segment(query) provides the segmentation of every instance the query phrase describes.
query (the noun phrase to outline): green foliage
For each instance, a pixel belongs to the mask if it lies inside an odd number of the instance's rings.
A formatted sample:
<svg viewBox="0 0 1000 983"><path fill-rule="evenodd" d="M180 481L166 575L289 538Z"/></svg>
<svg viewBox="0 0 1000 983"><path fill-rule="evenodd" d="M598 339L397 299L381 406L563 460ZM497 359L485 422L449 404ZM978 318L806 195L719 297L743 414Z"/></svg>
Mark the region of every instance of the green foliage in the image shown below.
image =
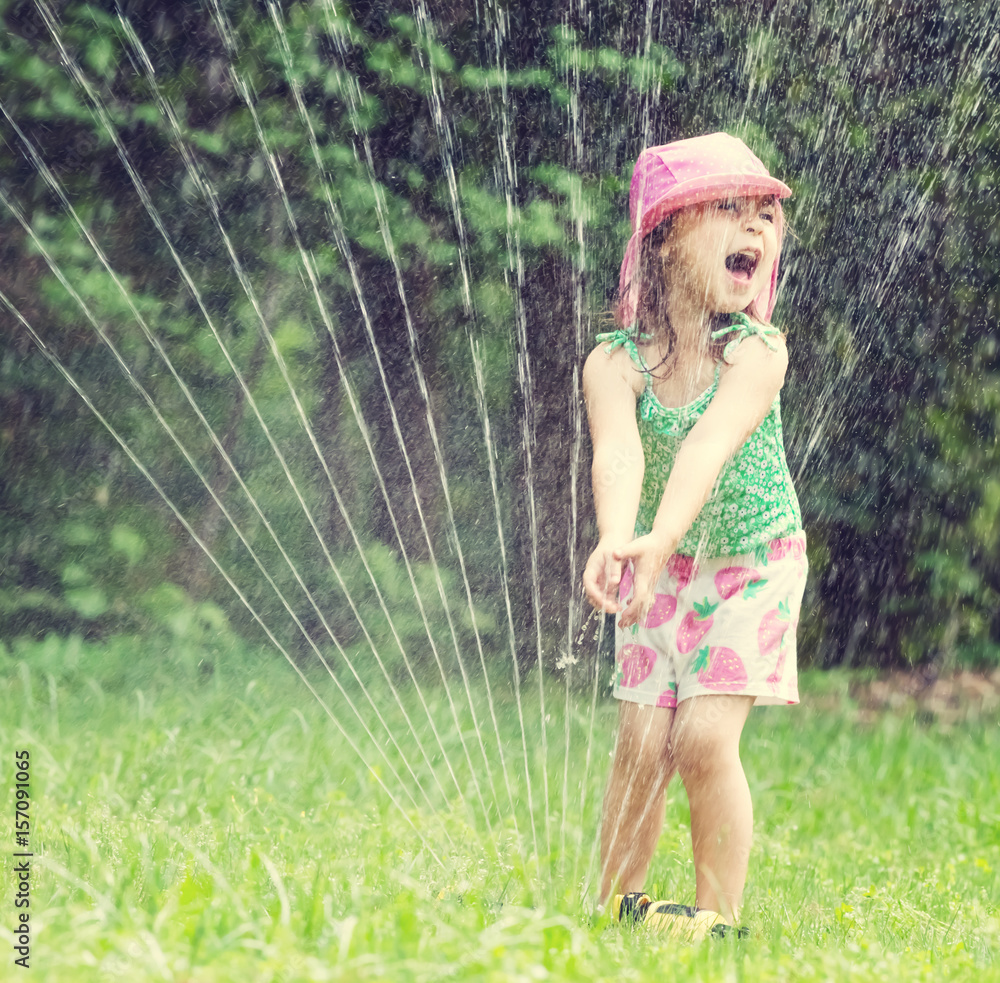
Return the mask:
<svg viewBox="0 0 1000 983"><path fill-rule="evenodd" d="M982 2L898 20L895 9L824 3L745 16L733 6L668 3L650 25L625 4L490 7L473 23L421 5L292 2L270 9L231 1L121 17L111 0L60 5L56 40L32 6L4 0L0 73L2 192L13 208L0 204L5 268L0 287L157 483L158 494L7 311L0 370L2 490L0 597L3 638L55 630L99 635L139 629L149 616L140 600L165 584L224 611L235 631L261 640L261 621L289 651L309 653L326 617L350 652L371 637L423 665L436 645L477 648L471 625L515 625L522 661L557 657L578 626L579 557L592 545L585 436L574 379L617 284L631 162L642 145L721 128L742 135L793 188L780 323L791 331L792 368L784 402L789 446L812 547L804 656L817 663L926 661L992 666L1000 656L996 382L1000 366L991 324L998 312L995 209L998 96L981 27L993 16ZM411 586L403 552L421 583L434 557L448 590ZM377 559L388 619L358 555L358 545ZM69 526L94 530L88 544L65 539ZM342 565L361 623L331 566Z"/></svg>

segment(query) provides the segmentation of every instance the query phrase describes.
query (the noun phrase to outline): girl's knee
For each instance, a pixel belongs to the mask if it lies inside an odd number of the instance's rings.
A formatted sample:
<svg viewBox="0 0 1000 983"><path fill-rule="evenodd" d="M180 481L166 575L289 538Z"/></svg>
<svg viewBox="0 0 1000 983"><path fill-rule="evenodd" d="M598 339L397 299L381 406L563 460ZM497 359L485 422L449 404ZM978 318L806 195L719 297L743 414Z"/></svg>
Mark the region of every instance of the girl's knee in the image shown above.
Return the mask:
<svg viewBox="0 0 1000 983"><path fill-rule="evenodd" d="M639 742L620 742L615 754L612 771L622 780L636 787L647 788L655 792L658 787L665 788L674 771L673 763L666 741L658 745Z"/></svg>
<svg viewBox="0 0 1000 983"><path fill-rule="evenodd" d="M618 790L615 794L630 801L651 801L663 795L674 773L673 765L664 744L657 750L647 748L641 751L633 747L631 754L616 753L613 763L609 788Z"/></svg>
<svg viewBox="0 0 1000 983"><path fill-rule="evenodd" d="M686 785L703 780L720 771L730 767L732 763L739 762L738 748L734 748L710 735L696 735L688 733L676 740L672 740L670 750L673 763L681 779Z"/></svg>
<svg viewBox="0 0 1000 983"><path fill-rule="evenodd" d="M743 725L752 699L721 696L703 698L678 712L678 716L670 735L668 750L679 775L687 783L739 764L739 743Z"/></svg>
<svg viewBox="0 0 1000 983"><path fill-rule="evenodd" d="M681 779L686 784L700 773L705 770L706 760L709 756L714 756L715 749L713 742L700 740L699 736L688 731L676 735L672 735L669 747L670 754Z"/></svg>

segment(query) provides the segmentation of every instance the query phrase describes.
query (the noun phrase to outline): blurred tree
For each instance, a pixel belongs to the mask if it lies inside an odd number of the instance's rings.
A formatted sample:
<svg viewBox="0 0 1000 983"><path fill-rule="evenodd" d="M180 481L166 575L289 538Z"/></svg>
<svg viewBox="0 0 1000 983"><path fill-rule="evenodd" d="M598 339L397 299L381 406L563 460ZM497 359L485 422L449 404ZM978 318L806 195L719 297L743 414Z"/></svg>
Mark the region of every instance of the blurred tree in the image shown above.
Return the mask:
<svg viewBox="0 0 1000 983"><path fill-rule="evenodd" d="M100 633L140 627L165 581L225 608L241 632L257 630L208 553L280 640L307 654L311 644L412 655L514 648L522 665L567 654L580 622L579 568L593 539L587 443L577 373L611 302L626 231L629 167L642 146L720 128L740 133L794 188L785 290L776 318L793 336L786 428L811 542L812 577L803 651L821 664L927 660L996 663L1000 640L997 466L996 219L987 194L996 184L997 79L989 44L998 23L992 5L660 3L393 2L43 3L0 0L1 242L0 290L158 481L175 514L56 371L8 306L0 362L2 489L0 603L3 636L50 631Z"/></svg>

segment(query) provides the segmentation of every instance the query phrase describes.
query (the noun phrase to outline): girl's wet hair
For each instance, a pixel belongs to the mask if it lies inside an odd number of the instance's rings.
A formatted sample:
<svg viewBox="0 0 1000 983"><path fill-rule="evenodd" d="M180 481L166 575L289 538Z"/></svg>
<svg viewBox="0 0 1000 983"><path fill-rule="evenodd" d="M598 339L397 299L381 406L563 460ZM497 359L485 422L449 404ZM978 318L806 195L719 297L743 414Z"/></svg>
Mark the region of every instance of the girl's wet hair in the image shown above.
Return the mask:
<svg viewBox="0 0 1000 983"><path fill-rule="evenodd" d="M673 218L672 214L651 231L642 242L636 274L639 284L639 295L634 322L627 329L637 344L641 344L642 336L662 339L665 343L665 352L662 359L655 365L649 367L653 375L667 365L675 348L677 337L666 311L667 288L663 267L662 246L669 237ZM709 339L709 352L713 358L721 358L725 342ZM722 321L721 317L713 318L709 332L720 326L716 321Z"/></svg>

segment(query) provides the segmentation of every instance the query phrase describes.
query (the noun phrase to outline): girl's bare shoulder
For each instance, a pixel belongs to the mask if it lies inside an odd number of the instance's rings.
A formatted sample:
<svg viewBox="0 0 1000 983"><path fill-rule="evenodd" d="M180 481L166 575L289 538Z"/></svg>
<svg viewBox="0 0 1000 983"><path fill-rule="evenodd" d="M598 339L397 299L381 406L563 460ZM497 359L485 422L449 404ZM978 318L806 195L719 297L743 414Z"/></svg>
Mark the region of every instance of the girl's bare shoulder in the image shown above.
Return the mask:
<svg viewBox="0 0 1000 983"><path fill-rule="evenodd" d="M646 383L643 373L635 363L624 345L615 347L609 351L609 344L602 342L597 345L587 357L583 372L584 394L591 395L612 390L621 391L623 385L637 397L644 390Z"/></svg>
<svg viewBox="0 0 1000 983"><path fill-rule="evenodd" d="M758 325L764 330L743 336L733 349L725 354L723 367L720 377L720 390L739 392L743 394L741 398L750 399L753 393L763 405L770 403L783 386L788 365L788 353L784 334L771 325Z"/></svg>

